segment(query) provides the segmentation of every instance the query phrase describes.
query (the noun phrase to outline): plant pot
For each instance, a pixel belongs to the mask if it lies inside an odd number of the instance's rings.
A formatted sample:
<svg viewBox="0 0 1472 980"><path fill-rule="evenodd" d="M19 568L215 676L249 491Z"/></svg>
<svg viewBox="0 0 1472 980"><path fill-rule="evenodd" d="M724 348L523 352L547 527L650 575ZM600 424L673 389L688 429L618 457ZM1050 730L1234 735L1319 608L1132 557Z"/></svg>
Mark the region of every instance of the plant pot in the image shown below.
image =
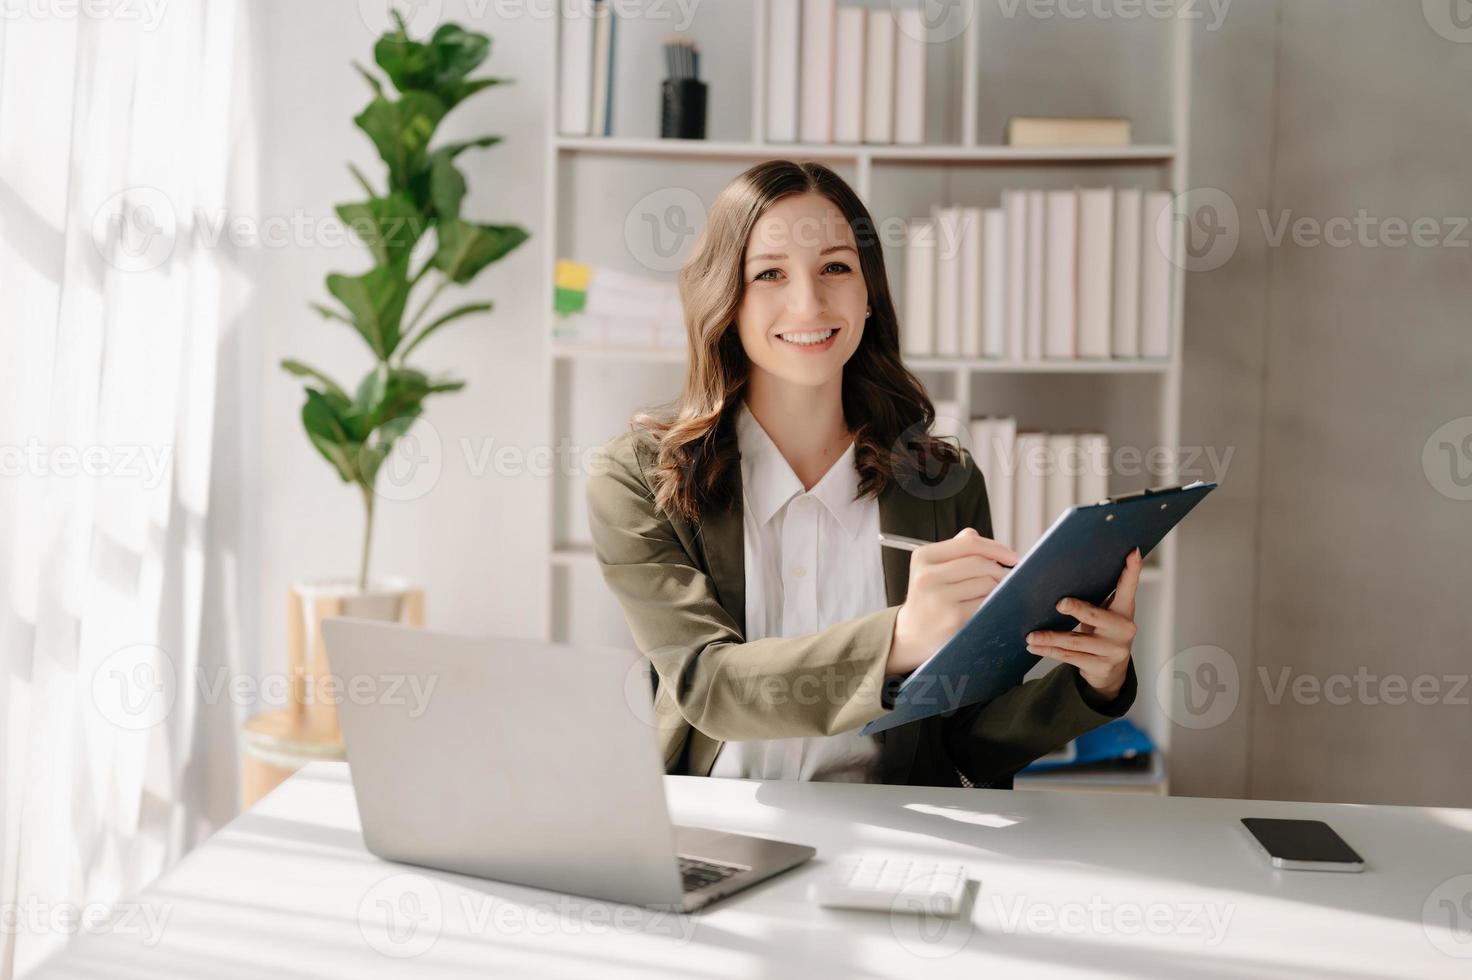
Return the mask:
<svg viewBox="0 0 1472 980"><path fill-rule="evenodd" d="M321 634L321 624L325 619L341 616L418 625L423 625L424 598L421 590L400 577L372 578L367 589L359 589L354 578L326 579L291 584L288 598L288 664L290 709L297 721L304 723L310 718L312 730L327 733L340 745L341 737L337 719L336 702L344 693L343 678L332 676Z"/></svg>

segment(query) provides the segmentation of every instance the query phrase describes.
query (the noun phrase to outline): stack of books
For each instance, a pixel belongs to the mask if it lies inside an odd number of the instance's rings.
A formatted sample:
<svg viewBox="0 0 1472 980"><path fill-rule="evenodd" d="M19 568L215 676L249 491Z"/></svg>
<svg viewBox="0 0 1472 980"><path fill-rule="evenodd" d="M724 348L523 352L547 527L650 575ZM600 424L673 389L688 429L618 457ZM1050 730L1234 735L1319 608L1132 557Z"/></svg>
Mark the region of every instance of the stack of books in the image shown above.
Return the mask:
<svg viewBox="0 0 1472 980"><path fill-rule="evenodd" d="M942 437L954 437L968 446L985 479L994 538L1021 554L1029 550L1059 516L1073 506L1096 503L1108 497L1111 451L1108 435L1099 432L1055 433L1019 429L1013 417L981 417L962 422L962 408L953 402L935 401L937 420L932 433Z"/></svg>
<svg viewBox="0 0 1472 980"><path fill-rule="evenodd" d="M928 217L909 222L905 246L903 348L905 355L1026 360L1053 359L1163 359L1169 356L1174 223L1169 218L1171 193L1127 188L1012 190L1003 192L1000 207L935 206Z"/></svg>
<svg viewBox="0 0 1472 980"><path fill-rule="evenodd" d="M686 336L682 307L677 286L671 282L560 259L555 270L553 340L559 344L600 349L685 350Z"/></svg>
<svg viewBox="0 0 1472 980"><path fill-rule="evenodd" d="M926 51L925 28L920 7L839 7L834 0L767 0L766 71L766 140L770 142L912 144L924 143Z"/></svg>

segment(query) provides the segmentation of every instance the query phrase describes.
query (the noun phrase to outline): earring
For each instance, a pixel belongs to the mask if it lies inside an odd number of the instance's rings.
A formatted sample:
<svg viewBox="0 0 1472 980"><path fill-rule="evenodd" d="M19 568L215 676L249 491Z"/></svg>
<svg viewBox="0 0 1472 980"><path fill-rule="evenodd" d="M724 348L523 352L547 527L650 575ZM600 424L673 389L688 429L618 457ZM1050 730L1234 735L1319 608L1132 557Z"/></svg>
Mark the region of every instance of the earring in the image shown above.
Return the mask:
<svg viewBox="0 0 1472 980"><path fill-rule="evenodd" d="M870 316L872 312L872 310L867 308L866 309L866 318Z"/></svg>

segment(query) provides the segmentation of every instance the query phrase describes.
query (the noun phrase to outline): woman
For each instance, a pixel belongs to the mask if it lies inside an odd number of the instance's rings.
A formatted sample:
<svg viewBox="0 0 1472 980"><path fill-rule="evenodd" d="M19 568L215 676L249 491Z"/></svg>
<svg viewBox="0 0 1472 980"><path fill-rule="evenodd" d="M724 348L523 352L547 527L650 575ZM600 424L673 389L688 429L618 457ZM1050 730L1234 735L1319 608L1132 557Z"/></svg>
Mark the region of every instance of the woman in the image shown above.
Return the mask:
<svg viewBox="0 0 1472 980"><path fill-rule="evenodd" d="M639 647L654 667L655 713L667 773L1006 788L1021 767L1129 708L1137 685L1130 655L1140 556L1131 553L1109 609L1064 599L1059 608L1083 623L1077 632L1031 634L1030 649L1063 664L991 701L863 737L856 729L887 712L887 693L959 629L1019 557L993 539L984 481L969 452L929 435L935 412L920 383L901 363L898 326L873 221L844 180L820 164L771 161L749 168L719 194L679 281L691 353L683 391L668 414L642 414L604 449L606 464L590 477L587 500L595 552ZM933 541L911 553L879 548L880 530Z"/></svg>

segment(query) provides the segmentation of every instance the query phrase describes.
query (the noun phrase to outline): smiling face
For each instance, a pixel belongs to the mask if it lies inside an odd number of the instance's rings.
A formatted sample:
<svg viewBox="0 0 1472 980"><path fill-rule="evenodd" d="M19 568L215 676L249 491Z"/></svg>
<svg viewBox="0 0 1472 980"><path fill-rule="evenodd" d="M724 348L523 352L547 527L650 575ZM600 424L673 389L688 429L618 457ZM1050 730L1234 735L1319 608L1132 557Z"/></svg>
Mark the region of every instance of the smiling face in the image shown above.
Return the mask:
<svg viewBox="0 0 1472 980"><path fill-rule="evenodd" d="M865 325L868 296L852 229L839 208L823 194L808 192L779 199L754 224L746 245L743 273L743 295L737 310L738 335L755 373L763 372L796 385L819 386L841 376L844 365L858 348Z"/></svg>

